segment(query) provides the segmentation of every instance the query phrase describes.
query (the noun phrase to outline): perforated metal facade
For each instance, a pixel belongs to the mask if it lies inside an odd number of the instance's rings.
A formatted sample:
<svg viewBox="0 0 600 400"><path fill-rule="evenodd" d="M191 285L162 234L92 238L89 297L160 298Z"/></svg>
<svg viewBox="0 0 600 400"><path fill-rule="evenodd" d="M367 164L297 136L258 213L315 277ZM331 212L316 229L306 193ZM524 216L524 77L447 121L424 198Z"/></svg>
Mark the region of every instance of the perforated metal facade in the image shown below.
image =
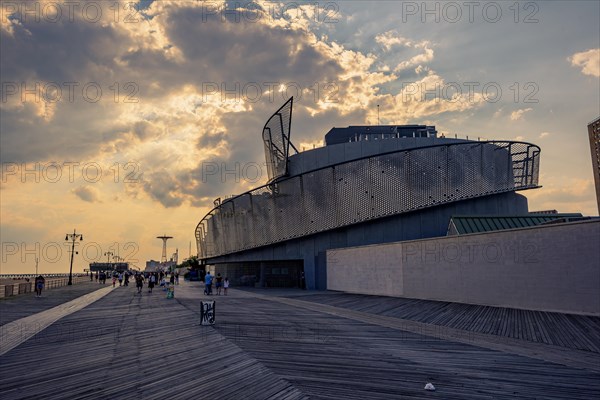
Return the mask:
<svg viewBox="0 0 600 400"><path fill-rule="evenodd" d="M487 195L538 187L540 147L527 143L517 142L462 142L390 152L331 165L269 184L232 198L217 206L202 219L195 230L199 256L204 259L242 251L376 219Z"/></svg>

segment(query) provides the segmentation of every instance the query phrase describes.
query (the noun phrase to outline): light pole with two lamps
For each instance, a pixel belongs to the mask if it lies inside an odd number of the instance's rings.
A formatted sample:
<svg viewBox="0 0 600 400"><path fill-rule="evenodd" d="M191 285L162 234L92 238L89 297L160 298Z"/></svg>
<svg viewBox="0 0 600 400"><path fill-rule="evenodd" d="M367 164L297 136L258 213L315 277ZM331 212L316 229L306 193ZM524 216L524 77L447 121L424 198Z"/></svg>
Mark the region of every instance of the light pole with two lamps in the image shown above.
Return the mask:
<svg viewBox="0 0 600 400"><path fill-rule="evenodd" d="M76 239L79 238L81 242L83 239L83 235L81 234L77 234L75 228L73 234L66 234L65 240L67 241L72 240L72 246L70 264L70 269L69 276L68 285L72 285L72 273L73 259L75 252L74 248Z"/></svg>
<svg viewBox="0 0 600 400"><path fill-rule="evenodd" d="M115 254L112 252L105 252L104 255L107 256L107 262L109 266L109 268L113 269L112 262L111 264L110 258ZM112 273L111 271L111 275L112 277Z"/></svg>

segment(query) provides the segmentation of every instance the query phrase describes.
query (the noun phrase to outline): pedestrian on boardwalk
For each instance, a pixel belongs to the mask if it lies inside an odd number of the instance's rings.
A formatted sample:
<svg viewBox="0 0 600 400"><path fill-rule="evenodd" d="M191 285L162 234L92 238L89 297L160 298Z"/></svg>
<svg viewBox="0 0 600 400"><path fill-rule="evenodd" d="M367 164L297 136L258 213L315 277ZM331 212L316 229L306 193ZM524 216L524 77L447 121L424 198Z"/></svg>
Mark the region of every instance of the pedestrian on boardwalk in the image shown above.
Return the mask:
<svg viewBox="0 0 600 400"><path fill-rule="evenodd" d="M96 271L95 276L95 281L98 282L99 277L99 273L100 272Z"/></svg>
<svg viewBox="0 0 600 400"><path fill-rule="evenodd" d="M209 271L208 271L205 276L205 289L204 294L207 295L211 295L212 293L212 277Z"/></svg>
<svg viewBox="0 0 600 400"><path fill-rule="evenodd" d="M106 274L103 270L101 273L100 271L99 279L99 283L101 284L105 284L106 282Z"/></svg>
<svg viewBox="0 0 600 400"><path fill-rule="evenodd" d="M156 280L156 276L155 274L151 274L149 278L148 283L149 293L152 293L153 287L155 286Z"/></svg>
<svg viewBox="0 0 600 400"><path fill-rule="evenodd" d="M227 291L229 287L229 281L227 277L225 277L223 285L224 291L224 295L227 295Z"/></svg>
<svg viewBox="0 0 600 400"><path fill-rule="evenodd" d="M138 273L136 273L135 278L137 290L137 293L140 294L142 293L143 286L143 282L144 278L142 274Z"/></svg>
<svg viewBox="0 0 600 400"><path fill-rule="evenodd" d="M122 286L123 278L124 277L122 271L118 276L119 286Z"/></svg>
<svg viewBox="0 0 600 400"><path fill-rule="evenodd" d="M222 281L223 279L220 273L218 273L215 279L216 293L218 295L222 294L221 293Z"/></svg>
<svg viewBox="0 0 600 400"><path fill-rule="evenodd" d="M42 291L45 286L45 278L41 275L40 275L35 279L35 283L36 297L42 297Z"/></svg>
<svg viewBox="0 0 600 400"><path fill-rule="evenodd" d="M174 285L175 281L175 277L173 271L170 276L170 281L171 285Z"/></svg>
<svg viewBox="0 0 600 400"><path fill-rule="evenodd" d="M178 285L179 285L179 274L178 270L175 274L175 284Z"/></svg>
<svg viewBox="0 0 600 400"><path fill-rule="evenodd" d="M113 288L116 286L117 276L113 274L112 278L112 282Z"/></svg>
<svg viewBox="0 0 600 400"><path fill-rule="evenodd" d="M90 271L90 281L93 282L94 278L94 274Z"/></svg>
<svg viewBox="0 0 600 400"><path fill-rule="evenodd" d="M127 286L128 286L129 280L129 276L130 276L129 272L126 272L124 278L124 285Z"/></svg>

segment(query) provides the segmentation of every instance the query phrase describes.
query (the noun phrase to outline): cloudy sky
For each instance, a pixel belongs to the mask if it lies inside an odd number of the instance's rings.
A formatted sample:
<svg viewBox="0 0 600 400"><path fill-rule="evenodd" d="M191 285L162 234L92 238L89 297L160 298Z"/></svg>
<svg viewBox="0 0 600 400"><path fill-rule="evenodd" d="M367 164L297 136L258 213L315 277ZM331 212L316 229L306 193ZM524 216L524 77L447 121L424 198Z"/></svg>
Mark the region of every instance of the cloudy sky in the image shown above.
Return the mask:
<svg viewBox="0 0 600 400"><path fill-rule="evenodd" d="M600 3L596 1L461 2L321 1L300 2L138 1L3 1L0 22L1 231L2 251L1 273L34 273L37 253L41 272L67 272L70 264L64 235L74 229L83 234L73 268L80 272L91 261L107 260L103 254L110 251L143 268L147 259L161 259L161 233L176 237L169 242L169 255L179 248L180 260L195 252L194 228L217 198L239 193L263 183L266 177L260 132L265 121L290 95L296 96L291 138L299 149L322 145L322 137L331 127L376 123L379 104L381 124L434 124L441 133L472 138L525 140L542 147L540 182L543 188L526 192L532 210L553 209L597 215L586 124L600 115Z"/></svg>

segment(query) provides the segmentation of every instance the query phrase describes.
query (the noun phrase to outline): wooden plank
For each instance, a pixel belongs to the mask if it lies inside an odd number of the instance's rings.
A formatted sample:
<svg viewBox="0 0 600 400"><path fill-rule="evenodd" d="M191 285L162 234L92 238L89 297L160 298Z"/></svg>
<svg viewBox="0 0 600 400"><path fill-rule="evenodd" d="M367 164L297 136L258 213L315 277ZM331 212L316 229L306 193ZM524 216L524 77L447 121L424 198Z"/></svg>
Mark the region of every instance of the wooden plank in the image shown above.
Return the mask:
<svg viewBox="0 0 600 400"><path fill-rule="evenodd" d="M294 296L292 292L270 292L276 296L266 296L234 290L227 296L211 296L218 304L216 326L199 326L199 301L204 298L200 285L185 283L176 288L175 299L168 299L162 290L137 295L134 288L118 288L91 305L64 318L0 358L0 398L89 399L181 399L200 398L223 399L366 399L512 399L516 398L577 399L597 398L600 391L600 373L591 366L600 356L596 353L532 342L524 322L535 328L535 318L543 313L407 299L395 299L370 296L319 293ZM576 323L563 323L565 316L555 315L552 321L541 321L539 326L547 330L559 324L564 343L584 332L586 340L593 342L598 332L588 332L598 321L587 318L575 318ZM553 360L565 360L566 366L534 358L533 353L546 351ZM480 333L509 328L518 339ZM426 382L433 382L439 390L433 393L422 390ZM437 326L417 319L445 324ZM577 346L588 345L578 339ZM410 316L413 321L397 315Z"/></svg>
<svg viewBox="0 0 600 400"><path fill-rule="evenodd" d="M554 313L485 306L410 299L371 296L330 292L322 292L318 294L298 297L303 300L332 305L354 310L371 310L377 314L471 331L524 340L531 342L548 344L600 353L600 317ZM378 312L370 303L385 303L386 312Z"/></svg>

